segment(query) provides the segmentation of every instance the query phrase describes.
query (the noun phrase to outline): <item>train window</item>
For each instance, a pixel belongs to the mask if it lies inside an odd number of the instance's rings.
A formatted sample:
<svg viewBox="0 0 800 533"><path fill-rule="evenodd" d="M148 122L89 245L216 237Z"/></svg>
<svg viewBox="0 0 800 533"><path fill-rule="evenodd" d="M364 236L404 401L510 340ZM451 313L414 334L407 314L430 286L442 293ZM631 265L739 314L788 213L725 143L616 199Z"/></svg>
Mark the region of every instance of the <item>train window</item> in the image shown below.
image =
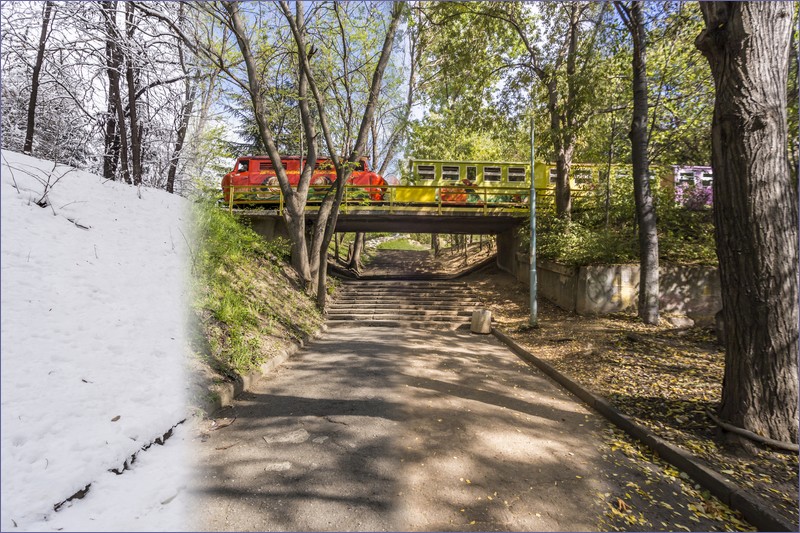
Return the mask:
<svg viewBox="0 0 800 533"><path fill-rule="evenodd" d="M573 176L574 181L576 185L583 185L592 183L592 177L591 170L585 169L581 169L574 171Z"/></svg>
<svg viewBox="0 0 800 533"><path fill-rule="evenodd" d="M549 182L554 185L557 181L557 169L555 168L551 168L549 172Z"/></svg>
<svg viewBox="0 0 800 533"><path fill-rule="evenodd" d="M271 160L269 161L263 161L259 163L259 169L260 171L273 170L274 168Z"/></svg>
<svg viewBox="0 0 800 533"><path fill-rule="evenodd" d="M484 167L484 181L501 181L501 167Z"/></svg>
<svg viewBox="0 0 800 533"><path fill-rule="evenodd" d="M442 166L442 180L457 181L460 177L460 170L458 166Z"/></svg>
<svg viewBox="0 0 800 533"><path fill-rule="evenodd" d="M701 175L701 183L702 185L707 187L712 186L713 182L713 174L709 172L703 172Z"/></svg>
<svg viewBox="0 0 800 533"><path fill-rule="evenodd" d="M473 166L471 166L466 168L466 178L469 182L473 183L476 181L477 177L477 167Z"/></svg>
<svg viewBox="0 0 800 533"><path fill-rule="evenodd" d="M693 172L680 172L678 176L677 183L683 185L695 185L695 176Z"/></svg>
<svg viewBox="0 0 800 533"><path fill-rule="evenodd" d="M417 168L417 174L421 180L433 180L435 176L435 167L432 165L419 165Z"/></svg>
<svg viewBox="0 0 800 533"><path fill-rule="evenodd" d="M249 168L249 160L243 160L239 161L238 170L236 171L241 172L248 172Z"/></svg>
<svg viewBox="0 0 800 533"><path fill-rule="evenodd" d="M523 167L509 167L508 172L508 182L525 182L525 177L526 169Z"/></svg>
<svg viewBox="0 0 800 533"><path fill-rule="evenodd" d="M364 160L360 160L356 163L356 166L355 170L358 171L365 171L365 162Z"/></svg>

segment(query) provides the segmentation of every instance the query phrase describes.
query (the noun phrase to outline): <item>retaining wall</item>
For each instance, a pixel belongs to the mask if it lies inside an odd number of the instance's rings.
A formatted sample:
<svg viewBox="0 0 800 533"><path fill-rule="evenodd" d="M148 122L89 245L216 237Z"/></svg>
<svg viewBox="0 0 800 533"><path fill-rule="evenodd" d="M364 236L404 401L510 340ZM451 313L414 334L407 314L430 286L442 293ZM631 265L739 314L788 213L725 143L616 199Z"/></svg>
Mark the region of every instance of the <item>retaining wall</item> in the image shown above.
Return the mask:
<svg viewBox="0 0 800 533"><path fill-rule="evenodd" d="M618 312L634 312L637 307L639 279L639 266L635 264L607 265L597 265L574 267L543 260L537 262L538 291L540 295L564 309L583 315L608 314ZM702 324L714 324L714 315L721 309L720 284L717 267L700 266L661 265L660 270L660 309L662 313L684 315ZM529 285L529 261L526 255L517 253L515 264L508 268L505 264L500 266L511 273L524 284Z"/></svg>

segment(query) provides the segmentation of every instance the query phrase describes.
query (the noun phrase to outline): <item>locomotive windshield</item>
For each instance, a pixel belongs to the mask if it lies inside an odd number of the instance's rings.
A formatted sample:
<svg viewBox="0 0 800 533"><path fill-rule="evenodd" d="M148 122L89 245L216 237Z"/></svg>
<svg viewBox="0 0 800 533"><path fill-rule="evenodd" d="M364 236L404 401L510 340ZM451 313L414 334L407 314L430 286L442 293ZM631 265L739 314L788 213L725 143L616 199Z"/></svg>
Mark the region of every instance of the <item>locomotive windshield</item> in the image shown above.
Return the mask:
<svg viewBox="0 0 800 533"><path fill-rule="evenodd" d="M249 169L249 160L245 159L246 160L240 160L239 162L237 171L240 172L247 172Z"/></svg>

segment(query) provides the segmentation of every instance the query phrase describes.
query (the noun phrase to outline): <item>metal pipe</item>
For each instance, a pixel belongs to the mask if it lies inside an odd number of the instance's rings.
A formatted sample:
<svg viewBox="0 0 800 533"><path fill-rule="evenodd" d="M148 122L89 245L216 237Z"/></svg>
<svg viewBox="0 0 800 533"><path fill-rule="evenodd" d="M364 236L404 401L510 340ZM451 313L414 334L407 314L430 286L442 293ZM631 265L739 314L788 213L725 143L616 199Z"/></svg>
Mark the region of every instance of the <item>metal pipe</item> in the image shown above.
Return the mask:
<svg viewBox="0 0 800 533"><path fill-rule="evenodd" d="M536 256L536 195L534 174L535 164L535 142L534 112L532 110L530 132L531 156L530 179L530 193L529 197L530 209L530 244L529 248L530 268L529 280L530 286L530 326L538 326L537 283Z"/></svg>

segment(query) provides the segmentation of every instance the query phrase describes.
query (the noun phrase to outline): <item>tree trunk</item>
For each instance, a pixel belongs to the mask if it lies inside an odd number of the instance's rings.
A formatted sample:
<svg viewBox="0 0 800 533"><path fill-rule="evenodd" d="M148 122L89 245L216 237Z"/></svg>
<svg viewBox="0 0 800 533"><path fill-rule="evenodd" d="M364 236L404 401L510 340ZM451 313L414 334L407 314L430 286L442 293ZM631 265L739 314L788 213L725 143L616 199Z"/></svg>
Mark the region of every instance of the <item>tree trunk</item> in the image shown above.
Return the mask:
<svg viewBox="0 0 800 533"><path fill-rule="evenodd" d="M638 222L638 236L640 252L640 276L638 306L638 316L647 324L659 324L659 257L655 207L650 186L647 138L648 110L648 94L646 64L646 31L643 13L644 7L642 1L634 1L630 9L633 38L633 83L634 109L630 137L631 141L635 204Z"/></svg>
<svg viewBox="0 0 800 533"><path fill-rule="evenodd" d="M631 35L633 43L633 116L629 137L631 142L635 207L635 225L638 235L640 262L640 276L638 306L638 315L646 324L659 324L659 272L658 243L655 207L650 186L649 172L647 127L648 119L648 95L646 65L646 31L643 13L644 5L639 1L633 1L629 9L621 2L615 2L615 6Z"/></svg>
<svg viewBox="0 0 800 533"><path fill-rule="evenodd" d="M255 59L251 51L249 38L237 2L222 2L223 6L230 18L230 25L244 59L247 73L248 90L260 136L274 167L285 200L284 219L287 225L291 243L291 262L306 288L311 287L312 278L310 269L305 227L305 213L306 195L314 164L308 164L304 170L297 188L293 190L290 184L273 136L268 124L263 100L260 80ZM310 142L315 136L308 131L313 126L306 117L307 99L301 93L300 102L304 130L308 143L307 161L316 162L315 143ZM301 90L304 83L302 73L300 79ZM303 3L298 3L299 10Z"/></svg>
<svg viewBox="0 0 800 533"><path fill-rule="evenodd" d="M27 113L27 117L26 134L23 148L23 152L29 154L32 152L32 146L35 127L35 114L38 96L39 82L40 74L43 62L46 43L53 5L53 1L46 1L43 11L43 18L36 59L32 75L31 86L31 91Z"/></svg>
<svg viewBox="0 0 800 533"><path fill-rule="evenodd" d="M571 163L571 153L567 154L562 143L562 127L558 104L559 93L556 78L552 77L547 84L548 100L548 106L556 156L556 209L557 216L567 219L571 219L571 193L569 181L569 174Z"/></svg>
<svg viewBox="0 0 800 533"><path fill-rule="evenodd" d="M184 99L179 117L179 122L175 147L170 161L166 186L166 191L170 193L174 193L174 185L179 161L183 151L185 139L190 119L193 111L197 90L198 84L196 80L197 76L190 76L190 72L187 70L184 58L182 43L179 40L178 51L179 61L182 70L185 76L184 83ZM184 4L181 4L179 10L179 16L183 18L183 12Z"/></svg>
<svg viewBox="0 0 800 533"><path fill-rule="evenodd" d="M361 257L365 242L365 233L356 233L355 238L353 244L352 253L349 260L348 268L349 268L357 272L361 270Z"/></svg>
<svg viewBox="0 0 800 533"><path fill-rule="evenodd" d="M721 280L726 356L720 416L733 424L772 439L797 443L798 423L798 235L797 188L791 179L787 151L787 81L790 36L792 31L792 4L780 2L709 2L700 4L706 26L695 42L708 60L714 77L716 94L712 130L712 159L714 170L714 219Z"/></svg>
<svg viewBox="0 0 800 533"><path fill-rule="evenodd" d="M136 92L137 94L137 87L134 69L134 57L133 50L129 49L127 56L126 77L128 92L128 104L130 119L130 127L133 179L133 185L141 185L142 179L141 138L138 118ZM134 7L132 2L126 2L126 35L130 44L135 30L134 17Z"/></svg>
<svg viewBox="0 0 800 533"><path fill-rule="evenodd" d="M109 80L109 86L105 127L104 138L103 174L104 180L114 180L116 176L117 165L119 158L120 144L117 132L116 113L116 106L111 89L111 71L112 65L107 62L107 69Z"/></svg>
<svg viewBox="0 0 800 533"><path fill-rule="evenodd" d="M179 124L175 146L170 162L166 186L166 191L170 193L174 193L174 186L179 160L182 153L189 122L193 109L197 87L196 83L187 78L185 81L185 87L184 102L182 106L179 118Z"/></svg>
<svg viewBox="0 0 800 533"><path fill-rule="evenodd" d="M438 257L440 253L440 246L439 235L435 233L431 235L431 247L433 251L434 255L434 257Z"/></svg>
<svg viewBox="0 0 800 533"><path fill-rule="evenodd" d="M120 72L122 61L117 40L119 36L116 25L116 2L110 1L104 1L101 5L106 27L106 48L107 70L109 81L109 98L116 113L116 133L119 151L120 163L124 181L131 184L131 177L129 171L127 136L124 108L122 104L120 81Z"/></svg>

